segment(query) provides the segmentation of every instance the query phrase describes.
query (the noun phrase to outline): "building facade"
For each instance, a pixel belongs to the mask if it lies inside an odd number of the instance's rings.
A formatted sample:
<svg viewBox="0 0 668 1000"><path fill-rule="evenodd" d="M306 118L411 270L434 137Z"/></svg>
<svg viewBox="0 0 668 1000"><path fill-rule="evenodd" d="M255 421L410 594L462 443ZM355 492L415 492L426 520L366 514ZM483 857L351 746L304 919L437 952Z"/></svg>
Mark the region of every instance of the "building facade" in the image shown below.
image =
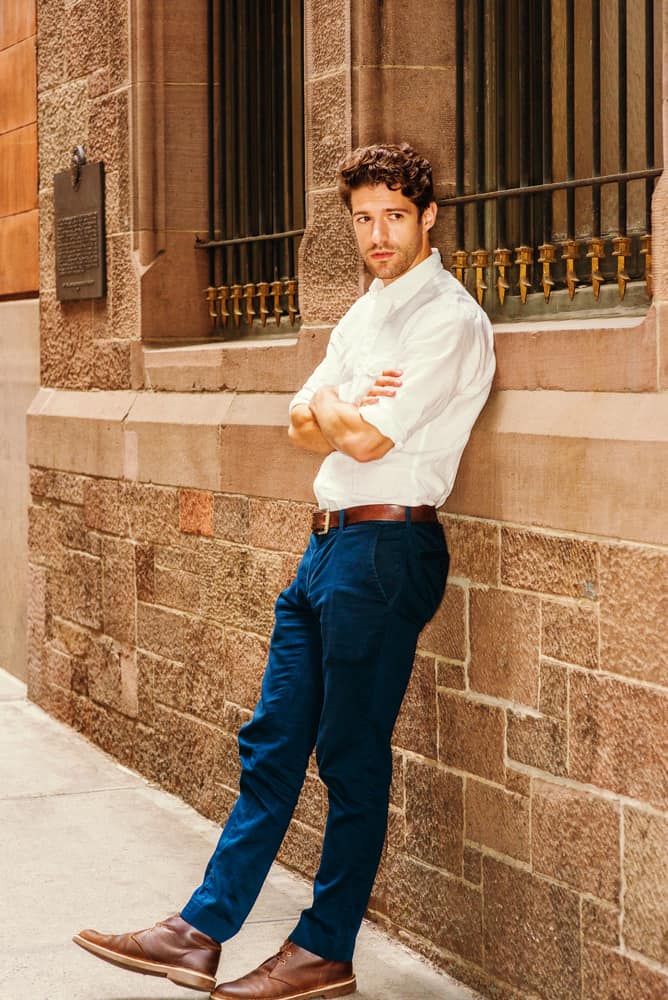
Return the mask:
<svg viewBox="0 0 668 1000"><path fill-rule="evenodd" d="M665 135L664 4L586 3L590 28L599 10L602 63L611 44L633 87L638 61L622 26L642 8L645 65L643 114L603 112L599 156L579 163L581 54L568 0L526 6L547 11L541 22L501 23L503 4L383 0L309 0L266 4L239 29L241 6L190 0L37 0L41 382L27 417L30 474L27 680L31 698L127 764L222 822L237 795L236 735L257 699L277 593L291 578L308 533L316 458L293 451L285 434L288 400L323 354L331 327L364 287L351 229L335 190L335 164L348 149L364 142L408 140L432 159L442 209L435 239L449 267L457 250L463 279L495 315L498 376L442 515L453 559L443 607L422 634L414 674L395 734L395 774L387 844L369 916L487 997L650 1000L668 992L668 706L666 469L668 454L668 196L663 175L607 182L597 224L606 228L606 244L597 251L582 195L551 194L561 154L567 179L633 173L635 150ZM78 146L105 167L106 297L65 301L58 297L53 182ZM326 803L314 766L279 858L309 876L317 867ZM531 79L514 91L510 38L529 30L554 84L543 93L553 126L528 146L522 123L541 121L540 106L521 104ZM251 231L220 226L232 189L244 204L293 205L265 215L265 236L286 244L286 258L236 249ZM240 122L258 76L238 53L266 53L281 36L273 77L257 84L258 119ZM500 154L504 130L487 131L507 69L508 136L518 134L518 160ZM288 30L303 15L303 152L293 72L302 54ZM515 184L541 190L488 204L450 200ZM293 188L270 187L277 163L290 161ZM611 133L626 158L608 163L605 142ZM305 163L303 217L297 210L300 155ZM226 65L240 66L234 101ZM243 157L245 169L225 173L229 157ZM626 133L639 116L653 128ZM595 218L597 183L588 188Z"/></svg>

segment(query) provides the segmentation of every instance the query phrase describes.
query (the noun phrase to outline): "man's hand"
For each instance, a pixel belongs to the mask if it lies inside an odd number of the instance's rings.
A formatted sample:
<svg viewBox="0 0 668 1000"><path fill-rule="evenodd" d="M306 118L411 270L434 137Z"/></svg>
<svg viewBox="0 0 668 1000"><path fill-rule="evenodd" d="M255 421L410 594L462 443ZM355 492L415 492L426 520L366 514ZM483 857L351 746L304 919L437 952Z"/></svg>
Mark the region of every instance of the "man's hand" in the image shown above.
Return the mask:
<svg viewBox="0 0 668 1000"><path fill-rule="evenodd" d="M401 377L404 371L397 369L389 369L382 372L368 392L358 405L361 407L377 403L381 397L392 397L396 395L397 390L402 384Z"/></svg>
<svg viewBox="0 0 668 1000"><path fill-rule="evenodd" d="M336 449L326 440L310 407L305 404L299 404L291 410L288 434L291 441L297 446L306 450L327 455Z"/></svg>

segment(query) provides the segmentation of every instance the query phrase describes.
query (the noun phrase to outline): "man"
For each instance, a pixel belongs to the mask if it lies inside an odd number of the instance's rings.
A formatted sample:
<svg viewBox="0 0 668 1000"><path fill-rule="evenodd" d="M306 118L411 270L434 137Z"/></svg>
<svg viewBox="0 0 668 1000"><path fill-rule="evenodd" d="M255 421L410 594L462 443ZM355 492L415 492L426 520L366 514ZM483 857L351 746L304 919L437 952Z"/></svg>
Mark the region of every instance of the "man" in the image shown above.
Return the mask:
<svg viewBox="0 0 668 1000"><path fill-rule="evenodd" d="M418 636L441 602L449 557L436 510L451 490L462 451L489 391L494 369L492 330L488 319L464 289L443 267L428 238L437 214L429 163L404 144L357 149L340 165L339 190L349 209L361 254L374 282L333 331L325 358L291 403L289 436L297 446L325 455L314 486L320 510L314 517L313 533L293 583L280 596L260 701L251 721L240 730L240 795L225 826L202 883L179 914L135 935L105 935L85 930L73 940L93 953L132 970L162 975L182 985L209 991L214 985L221 943L238 932L259 892L289 824L314 746L321 776L328 790L329 806L321 862L314 884L313 901L279 952L248 975L214 989L214 1000L279 1000L346 996L356 989L351 957L384 844L391 776L391 735L412 668Z"/></svg>

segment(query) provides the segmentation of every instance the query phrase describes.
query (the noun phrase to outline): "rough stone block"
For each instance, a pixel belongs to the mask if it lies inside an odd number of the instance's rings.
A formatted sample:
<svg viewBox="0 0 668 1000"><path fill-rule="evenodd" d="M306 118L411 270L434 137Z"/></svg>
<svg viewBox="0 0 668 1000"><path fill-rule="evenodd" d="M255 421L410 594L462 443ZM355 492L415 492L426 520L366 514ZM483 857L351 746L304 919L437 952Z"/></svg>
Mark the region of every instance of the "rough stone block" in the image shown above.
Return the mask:
<svg viewBox="0 0 668 1000"><path fill-rule="evenodd" d="M314 508L310 505L251 498L249 508L250 519L249 524L249 544L256 548L291 552L302 554L308 545L311 529L311 515Z"/></svg>
<svg viewBox="0 0 668 1000"><path fill-rule="evenodd" d="M152 692L154 704L165 706L185 712L187 708L187 696L186 669L183 663L176 662L163 657L153 657L152 666Z"/></svg>
<svg viewBox="0 0 668 1000"><path fill-rule="evenodd" d="M539 707L541 713L559 719L565 719L567 715L568 691L568 669L559 663L554 663L548 660L541 660L540 669L540 684Z"/></svg>
<svg viewBox="0 0 668 1000"><path fill-rule="evenodd" d="M387 859L386 868L385 902L387 914L395 924L432 941L438 946L475 963L480 963L482 959L481 893L462 881L404 855L391 854Z"/></svg>
<svg viewBox="0 0 668 1000"><path fill-rule="evenodd" d="M87 154L91 161L103 160L105 164L105 171L116 169L129 157L128 103L129 93L126 89L105 94L89 102L89 117L90 139ZM110 227L108 231L117 232L117 227Z"/></svg>
<svg viewBox="0 0 668 1000"><path fill-rule="evenodd" d="M137 600L147 603L152 603L155 599L155 574L154 551L153 546L137 544L134 548L135 556L135 581Z"/></svg>
<svg viewBox="0 0 668 1000"><path fill-rule="evenodd" d="M44 679L49 686L57 686L69 691L71 689L73 668L73 662L71 657L57 648L47 644L45 652L43 672L44 670Z"/></svg>
<svg viewBox="0 0 668 1000"><path fill-rule="evenodd" d="M200 612L200 597L201 581L197 575L183 571L166 569L157 563L154 569L153 590L155 603L196 614Z"/></svg>
<svg viewBox="0 0 668 1000"><path fill-rule="evenodd" d="M391 804L388 811L388 820L384 851L391 850L397 852L403 852L405 848L406 828L404 812Z"/></svg>
<svg viewBox="0 0 668 1000"><path fill-rule="evenodd" d="M324 786L318 777L307 774L295 811L295 817L298 821L316 829L322 831L326 811L325 806L326 799Z"/></svg>
<svg viewBox="0 0 668 1000"><path fill-rule="evenodd" d="M500 530L497 525L471 519L463 519L450 515L441 515L441 522L444 527L450 557L449 576L457 578L465 578L472 582L494 586L499 583L500 543Z"/></svg>
<svg viewBox="0 0 668 1000"><path fill-rule="evenodd" d="M218 784L230 785L230 763L232 740L217 729L187 715L156 705L156 716L159 733L159 745L168 765L168 787L201 811L209 814L213 811L217 796L216 788Z"/></svg>
<svg viewBox="0 0 668 1000"><path fill-rule="evenodd" d="M572 1000L580 995L580 940L579 899L577 895L562 887L531 876L528 872L504 864L491 857L483 857L483 874L485 968L491 974L522 989L535 993L546 1000Z"/></svg>
<svg viewBox="0 0 668 1000"><path fill-rule="evenodd" d="M291 870L296 871L310 879L314 878L320 863L322 843L322 836L320 832L293 819L289 827L276 859Z"/></svg>
<svg viewBox="0 0 668 1000"><path fill-rule="evenodd" d="M226 673L226 691L227 699L243 707L253 709L259 699L261 683L266 664L269 644L266 638L232 629L226 629L225 669Z"/></svg>
<svg viewBox="0 0 668 1000"><path fill-rule="evenodd" d="M510 758L555 775L565 775L567 771L567 732L565 723L547 716L523 714L510 711L508 715L507 728L507 751Z"/></svg>
<svg viewBox="0 0 668 1000"><path fill-rule="evenodd" d="M505 777L504 752L504 741L505 721L503 709L476 701L469 697L444 691L439 691L439 760L447 766L478 775L493 781L503 782Z"/></svg>
<svg viewBox="0 0 668 1000"><path fill-rule="evenodd" d="M666 626L668 603L666 581L668 577L668 554L663 551L636 547L611 545L601 548L601 661L605 670L668 687L668 630Z"/></svg>
<svg viewBox="0 0 668 1000"><path fill-rule="evenodd" d="M148 726L152 725L154 721L154 704L155 700L154 687L154 677L156 665L158 658L141 650L136 650L137 694L137 714L140 721Z"/></svg>
<svg viewBox="0 0 668 1000"><path fill-rule="evenodd" d="M465 844L463 855L463 876L465 880L475 885L480 885L482 877L482 853L477 849Z"/></svg>
<svg viewBox="0 0 668 1000"><path fill-rule="evenodd" d="M325 77L307 82L305 87L306 127L311 155L307 163L307 184L311 189L332 187L335 183L337 166L349 147L349 116L350 112L349 73L345 67L340 73L331 73Z"/></svg>
<svg viewBox="0 0 668 1000"><path fill-rule="evenodd" d="M610 949L588 944L583 951L583 984L582 994L583 1000L643 1000L668 1000L668 976L645 965L641 962Z"/></svg>
<svg viewBox="0 0 668 1000"><path fill-rule="evenodd" d="M446 658L463 662L466 658L466 594L464 589L453 584L448 584L441 605L432 619L422 631L418 640L418 646L427 651Z"/></svg>
<svg viewBox="0 0 668 1000"><path fill-rule="evenodd" d="M128 541L105 537L102 548L102 589L103 628L106 634L133 647L136 641L136 601L134 544Z"/></svg>
<svg viewBox="0 0 668 1000"><path fill-rule="evenodd" d="M40 177L50 179L56 173L68 168L74 136L87 143L88 137L88 116L87 83L85 79L69 82L41 94L38 107ZM40 87L43 87L41 52L44 38L43 23L40 15ZM62 62L62 47L59 52L51 52L55 61Z"/></svg>
<svg viewBox="0 0 668 1000"><path fill-rule="evenodd" d="M505 854L522 861L530 861L529 841L530 803L527 797L476 780L472 778L466 778L466 818L465 835L466 839L490 848L499 853Z"/></svg>
<svg viewBox="0 0 668 1000"><path fill-rule="evenodd" d="M84 553L69 551L64 556L62 571L54 572L49 581L49 603L54 614L78 623L96 628L102 628L102 605L101 560Z"/></svg>
<svg viewBox="0 0 668 1000"><path fill-rule="evenodd" d="M67 4L67 13L64 19L63 50L67 66L67 75L70 80L74 80L106 64L108 57L108 33L107 8L98 4L84 3Z"/></svg>
<svg viewBox="0 0 668 1000"><path fill-rule="evenodd" d="M224 630L214 623L197 618L188 618L185 628L185 656L187 711L211 722L221 725L225 724L226 694L226 645Z"/></svg>
<svg viewBox="0 0 668 1000"><path fill-rule="evenodd" d="M57 568L61 566L64 556L64 551L62 541L61 521L58 509L52 506L46 506L31 504L28 509L28 542L31 561Z"/></svg>
<svg viewBox="0 0 668 1000"><path fill-rule="evenodd" d="M314 76L323 75L343 66L347 57L347 39L346 24L347 4L342 0L314 0L311 6L311 30L305 33L306 52L305 57L307 78Z"/></svg>
<svg viewBox="0 0 668 1000"><path fill-rule="evenodd" d="M131 343L115 341L98 341L92 345L91 374L91 388L111 390L129 390L137 385L133 375L134 356Z"/></svg>
<svg viewBox="0 0 668 1000"><path fill-rule="evenodd" d="M599 631L597 610L592 607L548 601L542 601L542 622L541 651L544 656L590 668L597 668L599 660L598 653Z"/></svg>
<svg viewBox="0 0 668 1000"><path fill-rule="evenodd" d="M110 87L120 86L129 81L130 43L130 14L126 3L122 0L108 0L109 60Z"/></svg>
<svg viewBox="0 0 668 1000"><path fill-rule="evenodd" d="M406 849L409 854L436 867L449 871L456 875L462 875L463 833L463 778L447 772L437 765L407 758L405 777L406 803L405 807L406 829Z"/></svg>
<svg viewBox="0 0 668 1000"><path fill-rule="evenodd" d="M40 320L41 342L40 356L42 385L82 390L98 387L95 378L94 346L93 341L92 308L90 300L59 302L51 292L45 292L40 298Z"/></svg>
<svg viewBox="0 0 668 1000"><path fill-rule="evenodd" d="M128 523L121 496L120 484L117 480L99 479L86 479L84 490L84 516L87 527L100 531L121 536L126 535L128 528Z"/></svg>
<svg viewBox="0 0 668 1000"><path fill-rule="evenodd" d="M616 907L598 901L582 897L582 932L584 941L608 946L612 948L618 947L620 935L620 915Z"/></svg>
<svg viewBox="0 0 668 1000"><path fill-rule="evenodd" d="M201 614L231 627L246 628L251 610L247 603L248 558L248 550L226 543L216 542L202 552L201 565L202 588L201 593Z"/></svg>
<svg viewBox="0 0 668 1000"><path fill-rule="evenodd" d="M178 498L176 489L148 484L121 482L121 496L129 524L130 536L137 541L163 545L178 544L180 537L178 514Z"/></svg>
<svg viewBox="0 0 668 1000"><path fill-rule="evenodd" d="M213 494L209 491L181 489L179 493L179 525L182 532L198 535L209 536L213 535Z"/></svg>
<svg viewBox="0 0 668 1000"><path fill-rule="evenodd" d="M92 700L106 706L120 711L122 696L122 680L120 651L108 638L90 645L88 655L88 694Z"/></svg>
<svg viewBox="0 0 668 1000"><path fill-rule="evenodd" d="M307 199L308 226L300 245L299 255L300 285L300 305L303 323L335 323L360 295L360 265L357 247L348 213L335 191L321 191L310 194Z"/></svg>
<svg viewBox="0 0 668 1000"><path fill-rule="evenodd" d="M641 800L665 809L668 805L668 694L660 690L642 687L624 681L582 672L573 672L570 681L569 732L570 776L579 781L595 785Z"/></svg>
<svg viewBox="0 0 668 1000"><path fill-rule="evenodd" d="M591 794L536 779L533 784L532 809L532 854L534 870L596 897L615 903L619 900L621 882L620 861L620 815L618 806Z"/></svg>
<svg viewBox="0 0 668 1000"><path fill-rule="evenodd" d="M86 528L83 509L79 507L72 507L62 506L58 513L59 518L61 539L64 546L69 549L74 549L95 556L100 556L102 549L102 540L100 535Z"/></svg>
<svg viewBox="0 0 668 1000"><path fill-rule="evenodd" d="M626 946L631 948L668 967L668 909L666 905L668 898L668 817L624 808L624 856L623 860L625 881L623 932Z"/></svg>
<svg viewBox="0 0 668 1000"><path fill-rule="evenodd" d="M393 736L393 745L414 752L436 760L437 754L436 668L434 659L417 653L407 691L397 720Z"/></svg>
<svg viewBox="0 0 668 1000"><path fill-rule="evenodd" d="M124 340L138 339L140 334L140 285L134 260L132 242L129 233L107 236L108 271L109 277L108 281L109 293L107 304L109 318L107 335Z"/></svg>
<svg viewBox="0 0 668 1000"><path fill-rule="evenodd" d="M469 678L472 689L483 693L537 707L538 703L538 664L540 633L540 610L538 598L497 590L471 590L470 598L471 660L469 666Z"/></svg>
<svg viewBox="0 0 668 1000"><path fill-rule="evenodd" d="M504 527L501 533L501 582L507 586L553 594L592 599L596 597L598 590L598 576L596 548L592 543L568 537L541 534Z"/></svg>
<svg viewBox="0 0 668 1000"><path fill-rule="evenodd" d="M138 647L166 658L183 662L185 647L186 616L176 612L138 602L137 609L137 643Z"/></svg>
<svg viewBox="0 0 668 1000"><path fill-rule="evenodd" d="M437 687L448 688L455 690L465 690L467 685L466 680L466 672L464 664L451 662L440 659L436 661Z"/></svg>
<svg viewBox="0 0 668 1000"><path fill-rule="evenodd" d="M249 527L249 501L247 497L222 494L214 494L213 521L213 532L216 537L226 541L235 542L241 544L247 543Z"/></svg>
<svg viewBox="0 0 668 1000"><path fill-rule="evenodd" d="M392 762L393 766L392 779L390 790L390 804L403 811L405 807L405 755L393 749L392 756Z"/></svg>
<svg viewBox="0 0 668 1000"><path fill-rule="evenodd" d="M273 629L275 602L280 593L290 582L294 568L293 564L280 554L258 550L249 550L246 568L244 592L244 608L242 622L246 630L269 635Z"/></svg>
<svg viewBox="0 0 668 1000"><path fill-rule="evenodd" d="M82 476L72 474L54 469L34 468L30 470L30 490L33 496L42 497L59 501L65 504L81 506L84 502L84 493L88 479Z"/></svg>
<svg viewBox="0 0 668 1000"><path fill-rule="evenodd" d="M531 778L526 774L507 765L506 770L506 788L510 791L525 796L529 796L531 792Z"/></svg>

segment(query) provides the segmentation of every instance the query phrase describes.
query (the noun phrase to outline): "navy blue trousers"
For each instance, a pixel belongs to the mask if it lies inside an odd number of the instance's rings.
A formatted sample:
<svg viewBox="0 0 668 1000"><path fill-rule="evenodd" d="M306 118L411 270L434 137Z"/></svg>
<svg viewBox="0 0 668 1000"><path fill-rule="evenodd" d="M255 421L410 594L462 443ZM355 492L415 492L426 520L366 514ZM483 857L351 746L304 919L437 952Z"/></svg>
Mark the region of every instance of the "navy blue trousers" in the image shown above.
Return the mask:
<svg viewBox="0 0 668 1000"><path fill-rule="evenodd" d="M449 559L440 524L399 522L368 522L337 528L322 536L312 535L293 583L277 598L275 623L260 698L253 717L238 733L241 764L240 793L206 869L204 880L181 912L185 920L220 942L237 933L256 899L285 834L301 789L314 745L320 775L327 788L329 805L320 866L315 879L312 906L303 912L290 938L297 944L329 960L350 961L381 856L385 836L392 769L391 734L410 677L418 635L442 600Z"/></svg>

